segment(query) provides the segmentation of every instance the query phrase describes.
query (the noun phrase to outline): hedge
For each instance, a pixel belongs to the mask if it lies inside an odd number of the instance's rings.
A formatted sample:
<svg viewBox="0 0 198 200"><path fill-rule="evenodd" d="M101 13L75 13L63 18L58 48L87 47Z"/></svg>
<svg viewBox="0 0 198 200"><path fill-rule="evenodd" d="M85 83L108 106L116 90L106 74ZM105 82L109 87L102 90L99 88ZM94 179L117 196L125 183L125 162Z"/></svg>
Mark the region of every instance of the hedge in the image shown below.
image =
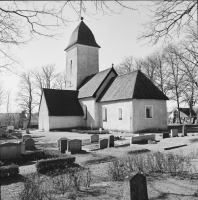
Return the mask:
<svg viewBox="0 0 198 200"><path fill-rule="evenodd" d="M4 177L11 176L19 174L19 169L18 165L13 164L9 165L0 167L0 177Z"/></svg>
<svg viewBox="0 0 198 200"><path fill-rule="evenodd" d="M54 158L42 160L37 161L36 166L37 171L41 173L48 173L46 172L54 171L58 169L64 169L69 166L73 164L75 161L75 157L65 157L67 158L61 157L63 158Z"/></svg>

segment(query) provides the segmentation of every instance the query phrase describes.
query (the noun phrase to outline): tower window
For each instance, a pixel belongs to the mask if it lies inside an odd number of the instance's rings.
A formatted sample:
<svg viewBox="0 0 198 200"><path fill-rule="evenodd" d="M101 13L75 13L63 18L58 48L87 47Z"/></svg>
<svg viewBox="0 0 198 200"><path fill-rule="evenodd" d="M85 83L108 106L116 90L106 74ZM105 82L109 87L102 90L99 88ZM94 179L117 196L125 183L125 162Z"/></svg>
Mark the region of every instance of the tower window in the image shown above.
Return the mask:
<svg viewBox="0 0 198 200"><path fill-rule="evenodd" d="M147 105L149 106L145 106L145 110L146 118L153 118L153 106Z"/></svg>
<svg viewBox="0 0 198 200"><path fill-rule="evenodd" d="M70 62L70 76L72 76L72 59Z"/></svg>
<svg viewBox="0 0 198 200"><path fill-rule="evenodd" d="M86 121L87 117L87 106L85 105L83 106L84 114L84 118Z"/></svg>
<svg viewBox="0 0 198 200"><path fill-rule="evenodd" d="M103 121L107 121L107 109L108 108L104 107L102 108L103 120Z"/></svg>

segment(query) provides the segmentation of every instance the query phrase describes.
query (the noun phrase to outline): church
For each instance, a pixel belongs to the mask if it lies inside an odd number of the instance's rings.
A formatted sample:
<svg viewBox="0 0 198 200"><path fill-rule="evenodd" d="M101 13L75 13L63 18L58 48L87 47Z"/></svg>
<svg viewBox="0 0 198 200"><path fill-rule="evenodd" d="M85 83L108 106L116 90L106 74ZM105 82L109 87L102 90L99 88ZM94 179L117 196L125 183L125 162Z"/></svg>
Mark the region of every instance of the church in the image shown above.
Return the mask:
<svg viewBox="0 0 198 200"><path fill-rule="evenodd" d="M81 21L72 34L68 45L65 50L66 52L66 73L68 84L66 90L48 89L43 88L39 109L39 129L49 131L68 128L87 127L95 129L101 128L106 130L123 131L133 133L137 133L155 131L162 131L167 129L167 110L166 101L168 98L139 70L123 75L118 76L114 68L112 67L103 71L99 71L99 52L100 46L98 45L92 32L82 19Z"/></svg>

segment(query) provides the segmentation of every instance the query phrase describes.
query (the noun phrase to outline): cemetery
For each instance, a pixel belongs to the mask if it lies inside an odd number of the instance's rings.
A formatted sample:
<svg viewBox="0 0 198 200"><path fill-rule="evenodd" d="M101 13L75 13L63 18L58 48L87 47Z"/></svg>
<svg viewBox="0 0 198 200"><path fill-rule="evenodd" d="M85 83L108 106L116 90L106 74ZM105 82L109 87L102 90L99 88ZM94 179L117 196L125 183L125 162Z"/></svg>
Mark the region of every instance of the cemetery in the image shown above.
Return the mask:
<svg viewBox="0 0 198 200"><path fill-rule="evenodd" d="M44 174L56 169L60 173L67 166L69 172L65 172L61 175L55 175L57 181L62 181L61 177L66 179L70 177L71 184L70 189L58 188L59 193L53 193L53 199L60 199L60 194L64 197L68 198L72 196L82 199L120 199L124 200L139 199L159 199L162 192L168 196L164 199L173 199L177 197L181 199L186 193L190 200L196 199L198 194L197 187L198 173L197 175L198 165L198 132L190 132L185 129L178 130L173 128L169 131L158 133L147 133L133 134L117 132L99 133L95 131L94 133L64 132L47 132L47 133L30 130L30 134L26 134L26 131L21 131L22 136L13 138L1 139L0 149L2 177L1 185L3 198L8 199L14 198L7 188L11 187L17 194L21 193L26 194L22 188L25 183L21 177L31 176L31 179L35 184L41 181L40 187L44 187L45 182L51 186L44 189L47 191L54 185L54 178ZM79 178L79 182L75 182L74 174ZM16 184L11 184L13 179L16 179ZM6 166L9 166L10 172L6 171ZM169 192L166 191L163 187L168 187ZM168 163L171 157L173 164ZM172 184L177 180L178 184ZM68 183L64 181L65 187ZM178 165L178 162L180 167L173 167ZM9 173L10 177L5 174ZM184 189L187 184L188 188ZM186 175L182 175L184 171ZM20 199L18 195L16 199ZM94 193L97 193L96 197ZM178 179L179 177L183 180Z"/></svg>

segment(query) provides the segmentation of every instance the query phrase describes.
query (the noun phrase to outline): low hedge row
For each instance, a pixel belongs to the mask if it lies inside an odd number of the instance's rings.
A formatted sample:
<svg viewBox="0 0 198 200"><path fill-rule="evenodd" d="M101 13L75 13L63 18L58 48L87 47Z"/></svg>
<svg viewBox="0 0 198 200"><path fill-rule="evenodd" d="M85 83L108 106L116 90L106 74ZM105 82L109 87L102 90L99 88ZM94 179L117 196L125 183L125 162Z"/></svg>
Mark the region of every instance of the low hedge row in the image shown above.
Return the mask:
<svg viewBox="0 0 198 200"><path fill-rule="evenodd" d="M63 158L54 158L42 160L37 161L36 166L37 171L41 173L45 173L57 170L58 169L65 169L67 167L71 166L75 161L75 157L65 157L67 158L61 157Z"/></svg>
<svg viewBox="0 0 198 200"><path fill-rule="evenodd" d="M0 167L0 177L4 177L11 176L19 174L19 169L18 165L13 164L9 165Z"/></svg>

